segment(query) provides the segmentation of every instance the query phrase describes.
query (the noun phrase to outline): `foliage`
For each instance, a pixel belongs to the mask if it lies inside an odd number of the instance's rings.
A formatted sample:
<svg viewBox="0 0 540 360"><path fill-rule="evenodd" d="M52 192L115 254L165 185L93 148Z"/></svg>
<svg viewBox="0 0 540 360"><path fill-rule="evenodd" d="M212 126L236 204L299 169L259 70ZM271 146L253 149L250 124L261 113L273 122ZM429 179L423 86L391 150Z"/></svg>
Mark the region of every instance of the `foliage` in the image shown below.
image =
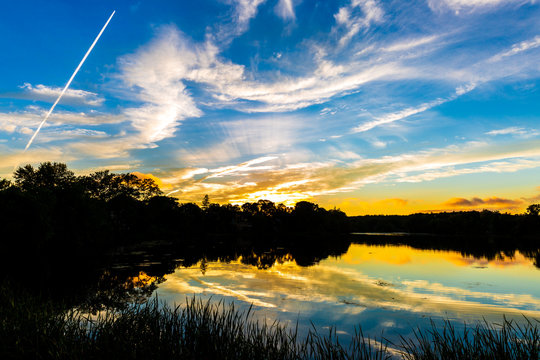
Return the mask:
<svg viewBox="0 0 540 360"><path fill-rule="evenodd" d="M536 216L540 215L540 204L532 204L528 206L526 212L529 215Z"/></svg>
<svg viewBox="0 0 540 360"><path fill-rule="evenodd" d="M62 163L56 163L46 162L40 164L38 168L34 169L31 164L16 169L14 173L15 185L20 188L26 191L35 191L41 189L47 189L64 188L69 186L76 180L74 173L67 169L67 165Z"/></svg>

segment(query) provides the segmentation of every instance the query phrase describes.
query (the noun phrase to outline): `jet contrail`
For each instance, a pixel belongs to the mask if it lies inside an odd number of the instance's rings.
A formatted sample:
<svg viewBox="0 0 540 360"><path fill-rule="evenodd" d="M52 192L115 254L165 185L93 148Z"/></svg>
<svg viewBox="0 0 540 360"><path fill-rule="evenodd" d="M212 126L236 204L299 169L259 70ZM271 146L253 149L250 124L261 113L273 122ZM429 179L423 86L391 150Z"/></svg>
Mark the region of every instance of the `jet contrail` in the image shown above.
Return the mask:
<svg viewBox="0 0 540 360"><path fill-rule="evenodd" d="M68 81L60 94L44 118L25 147L24 152L28 149L39 132L41 128L49 117L60 100L70 85L72 81L80 69L88 56L94 47L115 13L114 10L92 44L79 64Z"/></svg>

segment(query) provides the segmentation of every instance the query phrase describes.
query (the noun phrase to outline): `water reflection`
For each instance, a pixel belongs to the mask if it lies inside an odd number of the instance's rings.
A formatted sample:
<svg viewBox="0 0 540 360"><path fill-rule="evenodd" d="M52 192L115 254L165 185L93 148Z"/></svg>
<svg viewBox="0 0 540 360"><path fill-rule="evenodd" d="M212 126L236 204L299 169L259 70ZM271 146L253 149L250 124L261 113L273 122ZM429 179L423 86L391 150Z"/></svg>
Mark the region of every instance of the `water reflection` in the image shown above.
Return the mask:
<svg viewBox="0 0 540 360"><path fill-rule="evenodd" d="M234 301L244 306L255 305L262 317L294 323L299 320L301 328L309 326L311 321L318 326L337 326L340 333L351 333L358 323L368 334L379 335L382 330L390 337L408 334L412 326L422 324L429 318L449 318L460 322L477 320L500 321L503 315L521 321L523 315L540 319L540 275L532 261L517 250L510 256L504 255L492 258L476 258L453 251L422 250L403 245L382 246L353 243L342 256L329 258L309 267L300 266L290 254L275 260L271 265L266 261L240 257L232 261L206 261L201 272L202 262L186 267L180 267L173 273L165 276L165 281L158 286L156 293L170 303L180 303L193 294L216 300Z"/></svg>

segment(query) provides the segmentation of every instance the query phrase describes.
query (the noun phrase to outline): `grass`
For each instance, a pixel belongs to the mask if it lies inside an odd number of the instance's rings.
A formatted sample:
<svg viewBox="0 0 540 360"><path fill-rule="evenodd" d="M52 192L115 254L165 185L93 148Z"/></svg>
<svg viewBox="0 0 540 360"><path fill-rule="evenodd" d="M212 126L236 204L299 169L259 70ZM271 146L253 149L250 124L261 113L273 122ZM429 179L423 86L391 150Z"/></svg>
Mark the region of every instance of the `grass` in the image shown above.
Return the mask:
<svg viewBox="0 0 540 360"><path fill-rule="evenodd" d="M276 322L270 323L255 321L252 310L240 311L234 305L206 302L192 298L182 306L170 307L161 303L155 298L142 305L135 305L116 311L108 310L91 317L79 311L63 311L49 303L42 303L30 297L9 297L4 294L0 295L0 359L32 358L37 359L290 359L387 359L393 357L407 359L539 359L540 339L538 322L529 320L526 325L518 325L505 319L501 325L484 324L458 331L447 320L440 329L433 323L429 330L416 329L412 338L402 338L400 344L390 344L401 351L399 356L388 347L388 341L375 341L368 338L358 329L347 346L342 345L334 328L326 334L319 334L314 327L306 336L299 337L296 327L287 327Z"/></svg>
<svg viewBox="0 0 540 360"><path fill-rule="evenodd" d="M430 329L415 329L413 338L401 338L401 345L404 359L454 359L458 360L475 359L484 360L527 359L540 359L540 336L539 321L526 318L525 326L503 318L502 324L479 323L472 327L465 326L463 330L457 331L450 321L446 320L440 328L432 320Z"/></svg>

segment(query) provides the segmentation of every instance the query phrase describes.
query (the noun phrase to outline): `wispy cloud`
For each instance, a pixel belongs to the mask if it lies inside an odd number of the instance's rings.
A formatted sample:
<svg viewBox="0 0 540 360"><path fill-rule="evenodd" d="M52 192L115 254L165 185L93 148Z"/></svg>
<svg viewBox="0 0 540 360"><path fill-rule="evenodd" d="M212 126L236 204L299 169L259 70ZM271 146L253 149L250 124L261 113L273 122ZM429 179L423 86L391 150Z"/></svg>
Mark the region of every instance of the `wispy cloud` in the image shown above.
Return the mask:
<svg viewBox="0 0 540 360"><path fill-rule="evenodd" d="M507 57L513 56L522 52L524 52L535 48L540 47L540 34L531 39L523 41L519 43L513 45L510 50L507 50L493 56L489 61L494 62L499 61Z"/></svg>
<svg viewBox="0 0 540 360"><path fill-rule="evenodd" d="M343 29L343 34L340 38L339 42L340 46L346 45L356 35L363 29L367 29L373 24L381 22L384 16L384 12L377 0L352 0L349 5L340 8L338 12L334 16L337 27L335 30Z"/></svg>
<svg viewBox="0 0 540 360"><path fill-rule="evenodd" d="M15 166L21 166L27 164L38 164L46 159L47 161L66 162L74 160L75 156L64 149L56 146L53 146L45 148L31 148L26 152L24 153L20 151L16 152L11 148L0 145L0 177L9 178L13 175L12 173Z"/></svg>
<svg viewBox="0 0 540 360"><path fill-rule="evenodd" d="M130 120L132 125L138 132L140 142L150 144L173 136L182 119L190 117L198 117L203 113L198 109L183 82L197 57L186 45L179 32L172 28L165 28L160 34L159 38L147 46L140 49L134 54L123 57L120 61L122 71L120 76L123 82L132 89L133 93L144 105L126 109L125 114Z"/></svg>
<svg viewBox="0 0 540 360"><path fill-rule="evenodd" d="M320 196L355 191L367 184L382 183L416 182L431 181L442 178L470 173L511 172L540 166L540 151L533 141L516 146L503 147L481 143L472 143L433 149L414 153L361 159L345 164L339 161L331 161L316 163L291 164L284 163L280 156L255 158L256 164L264 160L264 167L249 163L249 169L244 169L246 163L224 168L227 176L215 177L211 176L190 180L189 184L178 182L183 189L182 198L196 200L206 193L211 194L216 200L236 202L248 199L267 198L274 201L289 196L296 201L300 199L312 199Z"/></svg>
<svg viewBox="0 0 540 360"><path fill-rule="evenodd" d="M265 0L230 0L227 2L233 6L232 15L224 22L220 22L209 27L207 29L206 37L210 42L218 44L223 47L226 47L237 37L248 31L251 20L256 17L259 6L265 2Z"/></svg>
<svg viewBox="0 0 540 360"><path fill-rule="evenodd" d="M244 26L256 15L258 7L266 0L235 0L232 2L236 5L235 12L235 18L238 24Z"/></svg>
<svg viewBox="0 0 540 360"><path fill-rule="evenodd" d="M306 118L288 115L289 116L270 116L228 121L216 124L211 128L215 135L215 141L202 147L197 146L193 148L187 146L178 151L179 158L182 162L194 165L209 166L231 162L248 157L287 152L292 149L308 135L308 131L303 130L311 120Z"/></svg>
<svg viewBox="0 0 540 360"><path fill-rule="evenodd" d="M417 38L410 38L399 41L391 44L381 49L382 51L391 52L395 52L406 51L425 45L430 44L434 42L439 39L439 35L430 35L426 36Z"/></svg>
<svg viewBox="0 0 540 360"><path fill-rule="evenodd" d="M294 20L295 16L293 0L279 0L278 4L276 6L276 12L282 19L287 20Z"/></svg>
<svg viewBox="0 0 540 360"><path fill-rule="evenodd" d="M535 1L533 0L428 0L428 3L431 9L435 11L439 11L450 10L458 14L462 12L469 13L479 11L486 11L497 7L511 4L512 5L521 5Z"/></svg>
<svg viewBox="0 0 540 360"><path fill-rule="evenodd" d="M509 127L507 128L492 130L486 133L488 135L494 136L501 135L509 135L521 137L525 138L532 137L536 136L540 134L537 130L531 129L527 129L520 127Z"/></svg>
<svg viewBox="0 0 540 360"><path fill-rule="evenodd" d="M417 107L412 107L378 117L371 121L362 124L352 129L351 132L356 133L368 131L376 127L395 122L426 111L440 105L453 100L473 90L477 86L473 84L470 84L465 86L461 86L456 89L454 94L444 99L437 99L427 103L422 104Z"/></svg>
<svg viewBox="0 0 540 360"><path fill-rule="evenodd" d="M50 102L54 102L58 97L62 91L62 87L51 87L40 84L34 86L29 83L25 83L21 87L25 91L21 94L13 94L13 97L25 98L25 99L45 101ZM98 106L102 105L105 100L104 98L95 93L78 89L67 89L62 98L62 103L65 103L77 105L81 105Z"/></svg>

